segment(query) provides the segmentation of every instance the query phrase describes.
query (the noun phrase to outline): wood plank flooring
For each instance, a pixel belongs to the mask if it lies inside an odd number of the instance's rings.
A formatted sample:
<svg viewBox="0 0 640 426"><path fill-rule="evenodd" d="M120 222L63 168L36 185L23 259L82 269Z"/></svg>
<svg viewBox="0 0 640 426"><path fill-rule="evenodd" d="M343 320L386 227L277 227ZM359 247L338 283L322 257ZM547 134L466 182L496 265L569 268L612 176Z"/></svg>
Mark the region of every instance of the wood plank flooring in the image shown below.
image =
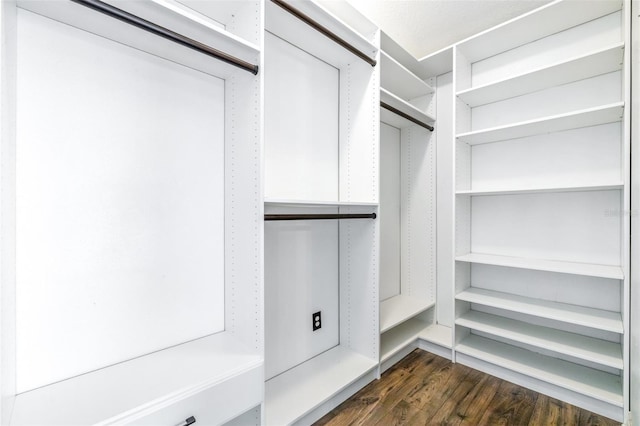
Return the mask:
<svg viewBox="0 0 640 426"><path fill-rule="evenodd" d="M416 349L392 368L385 372L380 380L371 383L317 422L314 426L339 426L354 425L379 426L402 425L546 425L620 425L614 421L571 405L459 364L454 364L444 358Z"/></svg>

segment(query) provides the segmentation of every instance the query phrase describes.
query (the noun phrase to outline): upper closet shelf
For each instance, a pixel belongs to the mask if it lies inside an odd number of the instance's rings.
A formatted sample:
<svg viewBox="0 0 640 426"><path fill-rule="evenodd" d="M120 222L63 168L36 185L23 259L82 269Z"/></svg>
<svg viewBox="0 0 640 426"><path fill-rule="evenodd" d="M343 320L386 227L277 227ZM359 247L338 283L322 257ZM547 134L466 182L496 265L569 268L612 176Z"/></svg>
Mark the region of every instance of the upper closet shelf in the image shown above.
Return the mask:
<svg viewBox="0 0 640 426"><path fill-rule="evenodd" d="M285 9L272 0L265 0L266 30L327 63L339 68L355 62L375 61L378 49L373 43L320 5L313 1L282 1L281 4L286 7L290 6L314 21L325 30L338 37L344 42L365 55L369 59L365 61L347 49Z"/></svg>
<svg viewBox="0 0 640 426"><path fill-rule="evenodd" d="M72 26L184 65L218 77L226 78L239 70L236 66L156 35L80 4L70 1L18 0L19 7ZM171 31L189 39L242 61L255 65L259 62L260 50L257 45L226 30L217 22L177 2L159 1L138 1L128 2L105 0L106 7L113 7Z"/></svg>
<svg viewBox="0 0 640 426"><path fill-rule="evenodd" d="M423 78L427 78L441 75L452 71L453 65L453 47L450 46L426 56L418 60L420 69L419 75L423 76Z"/></svg>
<svg viewBox="0 0 640 426"><path fill-rule="evenodd" d="M68 425L71 420L77 425L100 424L121 424L133 422L150 413L149 407L161 407L179 401L205 389L218 388L222 394L233 391L241 384L248 392L236 394L237 401L218 411L219 421L223 422L242 413L232 411L235 406L250 407L260 404L261 392L255 392L263 383L262 358L237 341L230 333L222 332L101 369L18 395L16 399L12 424L31 424Z"/></svg>
<svg viewBox="0 0 640 426"><path fill-rule="evenodd" d="M614 122L621 121L624 107L624 102L611 104L530 120L508 125L473 131L456 135L459 140L471 145L495 142L554 132L592 126Z"/></svg>
<svg viewBox="0 0 640 426"><path fill-rule="evenodd" d="M461 91L457 93L459 98L471 107L482 105L526 94L567 83L592 77L621 69L623 61L624 43L618 43L612 46L582 55L506 79Z"/></svg>
<svg viewBox="0 0 640 426"><path fill-rule="evenodd" d="M435 122L435 118L423 112L408 102L396 96L385 89L381 88L380 95L381 102L389 105L419 121L424 123L431 124ZM397 128L404 128L415 124L415 123L407 119L384 108L380 108L381 121Z"/></svg>
<svg viewBox="0 0 640 426"><path fill-rule="evenodd" d="M620 334L623 333L623 326L620 312L614 312L546 300L532 298L480 288L471 287L456 295L456 300L464 301L514 312L567 323Z"/></svg>
<svg viewBox="0 0 640 426"><path fill-rule="evenodd" d="M623 1L596 1L590 2L589 7L585 7L581 1L562 1L558 0L542 7L473 36L459 43L456 47L472 63L495 55L528 43L590 21L617 11L622 8Z"/></svg>
<svg viewBox="0 0 640 426"><path fill-rule="evenodd" d="M594 191L609 190L618 190L623 188L623 182L613 182L606 184L585 185L575 186L538 187L504 188L499 188L493 189L487 188L479 190L477 189L456 191L456 195L486 196L491 195L512 195L534 193L572 192Z"/></svg>
<svg viewBox="0 0 640 426"><path fill-rule="evenodd" d="M536 259L497 255L473 253L455 257L456 261L508 267L524 269L528 269L588 276L622 280L624 277L621 267L617 266L593 264L540 259Z"/></svg>
<svg viewBox="0 0 640 426"><path fill-rule="evenodd" d="M387 54L382 50L380 55L381 61L381 87L392 93L398 97L406 100L410 100L415 98L433 93L434 89L401 64Z"/></svg>
<svg viewBox="0 0 640 426"><path fill-rule="evenodd" d="M279 199L274 199L264 198L265 207L287 206L304 207L371 207L375 208L378 207L378 203L359 202L327 201L305 200Z"/></svg>

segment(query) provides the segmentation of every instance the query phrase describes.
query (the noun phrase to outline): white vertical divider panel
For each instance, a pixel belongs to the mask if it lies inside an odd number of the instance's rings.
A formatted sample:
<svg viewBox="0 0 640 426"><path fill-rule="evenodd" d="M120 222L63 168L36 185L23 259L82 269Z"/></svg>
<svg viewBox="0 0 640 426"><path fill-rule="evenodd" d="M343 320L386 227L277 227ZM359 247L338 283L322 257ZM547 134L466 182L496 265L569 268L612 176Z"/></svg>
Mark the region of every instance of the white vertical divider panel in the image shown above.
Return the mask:
<svg viewBox="0 0 640 426"><path fill-rule="evenodd" d="M623 306L621 311L625 333L622 337L623 358L624 368L622 375L624 405L626 409L624 413L624 422L629 421L629 412L633 411L631 393L631 376L632 360L639 361L640 357L632 358L631 345L632 309L640 309L640 304L632 305L631 284L631 267L632 263L631 248L632 229L631 224L633 208L631 195L632 183L632 136L638 141L638 133L632 133L633 120L638 118L638 110L633 106L632 66L632 51L637 52L637 43L633 42L632 33L633 29L637 30L638 14L633 15L632 2L623 2L622 17L623 39L625 43L624 64L622 75L623 98L625 106L623 118L622 161L624 174L623 178L624 188L622 195L621 258L621 264L624 276L622 281L623 289ZM638 60L637 56L633 59Z"/></svg>
<svg viewBox="0 0 640 426"><path fill-rule="evenodd" d="M437 276L436 317L438 323L453 328L453 304L455 288L454 276L455 268L455 243L455 146L453 114L449 113L453 110L453 72L448 73L437 76L436 91L436 108L439 113L437 125L435 130L437 143L437 177L436 181L437 189L437 250Z"/></svg>
<svg viewBox="0 0 640 426"><path fill-rule="evenodd" d="M379 225L378 220L342 220L339 227L340 283L340 344L356 352L374 360L379 360L379 311L378 307L379 295L378 281L379 265ZM340 208L340 213L371 213L371 207L348 206Z"/></svg>
<svg viewBox="0 0 640 426"><path fill-rule="evenodd" d="M16 387L15 367L16 363L15 354L15 249L15 110L16 48L16 9L14 1L2 1L0 5L0 119L1 124L0 129L0 392L0 424L8 424L13 410Z"/></svg>
<svg viewBox="0 0 640 426"><path fill-rule="evenodd" d="M399 190L401 170L400 162L401 141L400 130L382 122L380 141L380 205L379 209L380 235L380 297L381 301L400 294L401 289L400 256L401 239L400 234L400 225L401 195Z"/></svg>
<svg viewBox="0 0 640 426"><path fill-rule="evenodd" d="M635 113L630 117L631 133L634 137L631 142L632 163L631 168L631 245L630 274L626 281L629 283L627 287L630 294L626 308L629 309L630 320L627 328L629 337L628 346L625 340L625 348L630 348L623 353L626 358L625 368L629 367L630 372L628 378L630 385L630 393L628 397L630 401L630 420L637 422L640 417L640 361L640 308L640 171L640 139L636 136L640 134L640 115L636 113L640 110L640 2L632 2L630 14L628 21L632 28L631 41L631 49L624 49L629 50L632 59L630 74L633 80L631 88L631 108Z"/></svg>
<svg viewBox="0 0 640 426"><path fill-rule="evenodd" d="M435 302L436 291L435 284L436 275L435 266L436 262L435 255L436 244L435 231L435 212L436 206L434 193L436 172L435 161L435 139L429 130L416 126L410 126L402 130L401 143L401 199L403 200L401 212L401 240L405 243L402 245L401 258L402 293L420 301L431 303Z"/></svg>
<svg viewBox="0 0 640 426"><path fill-rule="evenodd" d="M379 144L371 142L379 140L380 124L378 116L372 112L379 110L380 95L379 90L380 85L379 67L373 67L361 60L357 60L350 63L340 70L340 145L339 149L340 173L340 202L360 202L377 203L379 199L378 189L379 171Z"/></svg>
<svg viewBox="0 0 640 426"><path fill-rule="evenodd" d="M262 143L263 137L264 85L263 58L254 58L259 61L260 71L257 77L247 73L234 73L226 80L225 149L225 242L226 249L225 266L225 328L256 353L262 354L264 349L264 289L263 240L264 236L263 173L263 156ZM246 7L251 6L257 9L252 16L259 16L259 22L264 20L263 11L258 2L250 2ZM263 37L262 27L257 24L258 37Z"/></svg>
<svg viewBox="0 0 640 426"><path fill-rule="evenodd" d="M380 99L379 95L380 79L379 67L373 67L357 59L341 69L340 82L340 201L379 203L379 143L380 125L378 112ZM380 225L378 220L349 220L340 222L340 343L371 359L379 360L379 241ZM371 213L371 208L349 206L340 208L340 213ZM377 46L380 36L378 32L375 36Z"/></svg>

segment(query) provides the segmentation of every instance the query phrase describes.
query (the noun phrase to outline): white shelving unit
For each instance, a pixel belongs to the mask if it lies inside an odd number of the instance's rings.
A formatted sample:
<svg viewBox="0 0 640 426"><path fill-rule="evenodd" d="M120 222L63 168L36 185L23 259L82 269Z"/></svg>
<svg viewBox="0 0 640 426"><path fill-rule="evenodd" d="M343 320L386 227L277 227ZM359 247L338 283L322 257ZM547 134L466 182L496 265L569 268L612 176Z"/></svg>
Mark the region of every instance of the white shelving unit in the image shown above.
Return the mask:
<svg viewBox="0 0 640 426"><path fill-rule="evenodd" d="M306 220L302 217L298 220L265 222L265 319L266 339L265 362L265 424L311 424L361 387L377 377L379 355L378 290L378 219L328 220ZM265 186L264 202L266 214L327 214L378 213L378 139L379 69L345 49L274 2L267 1L266 9L265 58ZM359 28L368 27L370 31L356 31L316 1L287 3L361 51L370 59L378 60L378 30L372 23L361 22ZM314 332L312 316L316 311L321 313L321 328Z"/></svg>
<svg viewBox="0 0 640 426"><path fill-rule="evenodd" d="M619 375L613 374L582 366L556 358L539 354L477 336L471 335L456 346L456 352L480 360L512 370L562 388L588 397L620 409L624 406L620 392L621 380ZM615 410L610 410L608 414L611 417Z"/></svg>
<svg viewBox="0 0 640 426"><path fill-rule="evenodd" d="M461 133L457 135L458 140L473 146L473 145L503 141L547 133L592 126L621 121L623 117L624 103L620 102L613 104L605 105L531 120L469 132Z"/></svg>
<svg viewBox="0 0 640 426"><path fill-rule="evenodd" d="M474 107L519 96L583 79L594 77L603 74L620 70L623 63L624 43L616 43L611 46L600 49L546 66L529 71L525 73L457 92L457 97L469 106Z"/></svg>
<svg viewBox="0 0 640 426"><path fill-rule="evenodd" d="M448 193L455 213L453 258L455 297L454 355L457 361L624 422L628 395L628 279L629 219L623 213L629 206L629 112L628 5L620 2L581 2L557 1L452 46L451 110L453 114L453 150L444 153L439 166L455 165L453 191ZM434 67L445 51L423 60L423 67Z"/></svg>
<svg viewBox="0 0 640 426"><path fill-rule="evenodd" d="M422 123L433 124L435 107L434 89L410 69L418 69L417 61L383 33L381 43L389 52L382 51L381 58L380 118L382 127L380 141L381 157L380 192L381 260L380 297L381 369L385 370L409 351L416 347L421 334L427 329L436 325L434 314L436 298L435 277L435 151L430 131L384 106L387 105ZM451 348L450 341L443 346Z"/></svg>
<svg viewBox="0 0 640 426"><path fill-rule="evenodd" d="M261 118L262 78L262 29L254 24L263 18L262 1L227 4L192 2L104 2L117 8L226 53L247 64L244 69L200 53L72 1L23 1L2 3L2 111L13 111L2 115L2 259L1 424L176 424L193 415L205 423L220 424L261 406L264 375L262 275Z"/></svg>
<svg viewBox="0 0 640 426"><path fill-rule="evenodd" d="M455 261L516 268L571 274L621 280L624 278L622 270L619 266L602 265L551 260L526 258L475 253L470 253L465 255L457 256Z"/></svg>

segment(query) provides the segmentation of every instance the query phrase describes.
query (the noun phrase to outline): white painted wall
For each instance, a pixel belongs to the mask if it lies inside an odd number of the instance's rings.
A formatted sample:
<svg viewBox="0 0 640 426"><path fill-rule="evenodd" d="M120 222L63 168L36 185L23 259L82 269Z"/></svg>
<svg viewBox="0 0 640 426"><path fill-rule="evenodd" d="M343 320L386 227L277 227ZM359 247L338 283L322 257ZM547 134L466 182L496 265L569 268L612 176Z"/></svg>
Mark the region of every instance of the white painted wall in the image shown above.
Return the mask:
<svg viewBox="0 0 640 426"><path fill-rule="evenodd" d="M17 392L24 391L223 330L224 326L224 204L224 117L224 81L23 10L18 13L17 146Z"/></svg>
<svg viewBox="0 0 640 426"><path fill-rule="evenodd" d="M400 208L401 199L400 180L400 153L401 149L400 130L385 123L381 123L380 152L380 215L379 219L380 227L380 300L382 301L399 294L401 289L400 258Z"/></svg>

